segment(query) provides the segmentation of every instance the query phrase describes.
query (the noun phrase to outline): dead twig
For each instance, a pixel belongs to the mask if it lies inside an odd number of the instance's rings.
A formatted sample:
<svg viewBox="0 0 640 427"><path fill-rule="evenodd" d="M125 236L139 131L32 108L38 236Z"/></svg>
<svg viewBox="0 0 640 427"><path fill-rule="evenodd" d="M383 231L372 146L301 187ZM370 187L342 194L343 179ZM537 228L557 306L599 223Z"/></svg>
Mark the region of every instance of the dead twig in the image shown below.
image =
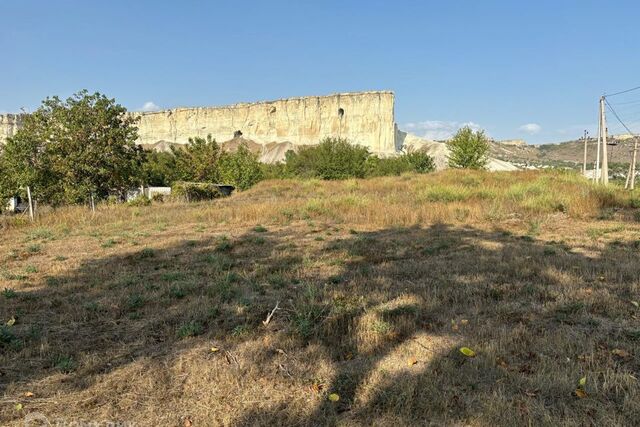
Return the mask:
<svg viewBox="0 0 640 427"><path fill-rule="evenodd" d="M269 324L273 316L278 309L279 311L279 301L278 301L273 309L268 315L266 319L261 323L266 326Z"/></svg>
<svg viewBox="0 0 640 427"><path fill-rule="evenodd" d="M228 364L234 364L239 365L239 363L237 358L235 355L228 351L225 351L225 357Z"/></svg>
<svg viewBox="0 0 640 427"><path fill-rule="evenodd" d="M281 372L290 378L294 378L293 377L290 372L289 369L282 364L278 364L278 367Z"/></svg>

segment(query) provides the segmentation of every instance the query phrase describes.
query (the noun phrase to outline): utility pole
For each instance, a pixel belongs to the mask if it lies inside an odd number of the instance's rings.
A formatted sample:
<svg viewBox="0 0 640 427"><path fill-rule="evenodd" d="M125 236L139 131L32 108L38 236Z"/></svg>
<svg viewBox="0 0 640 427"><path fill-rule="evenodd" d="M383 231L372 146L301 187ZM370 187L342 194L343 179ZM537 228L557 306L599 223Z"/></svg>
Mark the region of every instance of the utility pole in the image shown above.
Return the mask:
<svg viewBox="0 0 640 427"><path fill-rule="evenodd" d="M605 110L605 98L603 95L600 99L601 126L602 136L602 182L605 186L608 185L608 166L607 143L607 130Z"/></svg>
<svg viewBox="0 0 640 427"><path fill-rule="evenodd" d="M634 139L634 146L632 159L631 168L631 174L630 189L633 190L635 186L636 164L638 145L638 137L637 135Z"/></svg>
<svg viewBox="0 0 640 427"><path fill-rule="evenodd" d="M599 182L600 176L600 155L601 147L602 125L602 115L599 110L599 115L597 145L596 158L593 178L593 182L595 183Z"/></svg>
<svg viewBox="0 0 640 427"><path fill-rule="evenodd" d="M584 130L584 152L583 165L583 169L582 171L584 176L586 177L587 157L587 145L588 131L586 130Z"/></svg>

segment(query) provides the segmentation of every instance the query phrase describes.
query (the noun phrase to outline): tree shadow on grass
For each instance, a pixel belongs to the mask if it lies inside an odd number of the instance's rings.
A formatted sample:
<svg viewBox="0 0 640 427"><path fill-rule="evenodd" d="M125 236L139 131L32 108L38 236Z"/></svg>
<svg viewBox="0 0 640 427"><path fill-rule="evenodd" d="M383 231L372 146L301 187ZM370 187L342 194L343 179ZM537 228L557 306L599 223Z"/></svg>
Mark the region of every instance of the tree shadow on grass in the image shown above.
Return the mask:
<svg viewBox="0 0 640 427"><path fill-rule="evenodd" d="M638 356L632 353L640 338L637 308L628 302L638 298L637 248L621 244L588 254L576 252L559 243L552 244L514 236L506 232L436 225L426 228L400 228L319 238L289 228L276 232L249 232L235 239L205 238L163 248L145 249L89 261L68 274L49 277L47 287L19 294L0 308L2 319L18 314L18 321L3 340L2 389L7 395L40 383L43 395L91 389L109 373L143 359L163 364L204 341L223 343L230 351L225 357L233 359L233 349L249 341L271 340L268 349L255 349L263 366L276 366L288 375L254 372L253 382L263 378L294 394L289 405L286 397L260 408L231 394L230 398L238 413L225 423L237 425L432 424L629 424L639 415L638 384L629 378L639 374ZM331 366L332 377L319 380L307 377L318 360ZM292 358L311 353L315 359L296 361L305 367L291 373L281 355L287 351ZM586 375L588 398L580 399L573 395L579 378ZM277 301L283 309L267 327L261 324ZM478 355L469 359L458 351L463 345L472 348ZM10 421L20 416L5 408L0 415ZM629 351L630 357L615 357L614 349ZM337 402L327 399L330 392L340 396ZM203 424L216 423L201 414ZM71 372L60 380L59 371Z"/></svg>
<svg viewBox="0 0 640 427"><path fill-rule="evenodd" d="M609 247L594 257L574 252L562 243L548 244L498 230L490 232L469 228L458 229L436 224L429 228L394 229L368 233L329 244L326 250L347 252L349 261L344 267L343 293L367 301L358 309L330 320L315 338L332 353L336 373L329 390L339 395L339 400L321 399L312 415L285 410L248 412L236 425L319 425L352 424L360 425L481 424L515 425L531 423L538 425L631 424L639 412L637 376L639 367L638 356L616 357L616 349L631 353L638 340L637 309L629 302L638 296L638 252L634 245ZM587 376L588 398L581 399L574 393L580 377ZM366 338L367 331L354 326L360 322L385 339ZM469 359L459 351L462 346L471 347L478 355ZM340 357L355 351L353 358Z"/></svg>

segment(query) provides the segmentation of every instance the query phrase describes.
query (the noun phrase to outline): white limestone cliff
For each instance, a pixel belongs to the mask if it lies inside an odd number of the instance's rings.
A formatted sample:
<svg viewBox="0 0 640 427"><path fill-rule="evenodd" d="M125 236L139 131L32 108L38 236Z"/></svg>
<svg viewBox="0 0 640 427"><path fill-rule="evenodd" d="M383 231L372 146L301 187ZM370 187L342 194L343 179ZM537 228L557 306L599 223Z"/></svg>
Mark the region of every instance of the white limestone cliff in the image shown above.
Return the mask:
<svg viewBox="0 0 640 427"><path fill-rule="evenodd" d="M291 98L265 102L237 104L223 107L178 108L164 111L133 114L139 117L139 143L145 145L155 144L160 141L181 144L187 143L190 137L205 137L209 135L221 142L240 137L265 145L272 143L289 143L295 146L316 144L326 137L340 137L367 147L374 153L389 154L395 152L394 111L394 96L391 91L346 93L325 96Z"/></svg>

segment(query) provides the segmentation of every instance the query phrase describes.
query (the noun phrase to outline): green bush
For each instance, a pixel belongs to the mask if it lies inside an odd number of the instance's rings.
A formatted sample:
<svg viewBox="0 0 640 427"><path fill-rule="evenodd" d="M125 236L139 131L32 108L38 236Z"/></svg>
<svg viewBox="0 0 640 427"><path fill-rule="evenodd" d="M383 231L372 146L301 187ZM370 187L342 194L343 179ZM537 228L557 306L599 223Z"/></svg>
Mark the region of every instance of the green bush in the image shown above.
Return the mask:
<svg viewBox="0 0 640 427"><path fill-rule="evenodd" d="M450 151L448 162L451 168L478 169L484 169L488 161L489 144L488 140L483 131L473 131L470 127L466 126L458 131L456 134L447 144Z"/></svg>
<svg viewBox="0 0 640 427"><path fill-rule="evenodd" d="M128 207L129 206L138 207L143 206L147 206L151 205L151 200L146 197L147 196L141 195L127 202Z"/></svg>
<svg viewBox="0 0 640 427"><path fill-rule="evenodd" d="M263 172L256 154L251 153L245 144L241 144L235 153L224 153L220 158L219 165L220 175L224 184L231 184L240 190L246 190L263 179Z"/></svg>
<svg viewBox="0 0 640 427"><path fill-rule="evenodd" d="M272 179L280 179L287 178L286 171L286 164L283 162L272 164L260 164L263 179L267 180Z"/></svg>
<svg viewBox="0 0 640 427"><path fill-rule="evenodd" d="M423 152L414 152L401 155L397 157L383 158L372 156L367 159L366 169L366 176L370 177L383 176L398 176L406 172L427 173L435 170L435 164L432 157Z"/></svg>
<svg viewBox="0 0 640 427"><path fill-rule="evenodd" d="M398 176L404 173L412 171L411 165L402 157L384 158L380 158L376 156L372 156L367 159L366 170L366 177L393 176Z"/></svg>
<svg viewBox="0 0 640 427"><path fill-rule="evenodd" d="M414 152L408 153L403 156L406 160L411 166L413 170L418 173L429 173L435 171L435 163L433 157L424 152L418 151Z"/></svg>
<svg viewBox="0 0 640 427"><path fill-rule="evenodd" d="M220 146L209 134L206 139L200 137L190 138L188 144L179 147L171 146L171 153L146 152L143 167L144 180L146 184L154 186L171 186L178 181L195 182L206 182L214 184L230 184L241 190L246 190L263 179L263 168L258 160L258 156L252 153L245 144L241 144L235 153L224 152Z"/></svg>
<svg viewBox="0 0 640 427"><path fill-rule="evenodd" d="M366 173L366 164L370 154L366 147L350 144L347 140L338 138L325 138L318 145L300 148L297 153L289 151L286 156L285 175L306 178L317 178L331 180L354 178L363 178Z"/></svg>
<svg viewBox="0 0 640 427"><path fill-rule="evenodd" d="M179 181L181 182L176 182L172 188L172 195L188 202L206 200L210 200L221 197L222 195L215 184L200 182L187 182Z"/></svg>

